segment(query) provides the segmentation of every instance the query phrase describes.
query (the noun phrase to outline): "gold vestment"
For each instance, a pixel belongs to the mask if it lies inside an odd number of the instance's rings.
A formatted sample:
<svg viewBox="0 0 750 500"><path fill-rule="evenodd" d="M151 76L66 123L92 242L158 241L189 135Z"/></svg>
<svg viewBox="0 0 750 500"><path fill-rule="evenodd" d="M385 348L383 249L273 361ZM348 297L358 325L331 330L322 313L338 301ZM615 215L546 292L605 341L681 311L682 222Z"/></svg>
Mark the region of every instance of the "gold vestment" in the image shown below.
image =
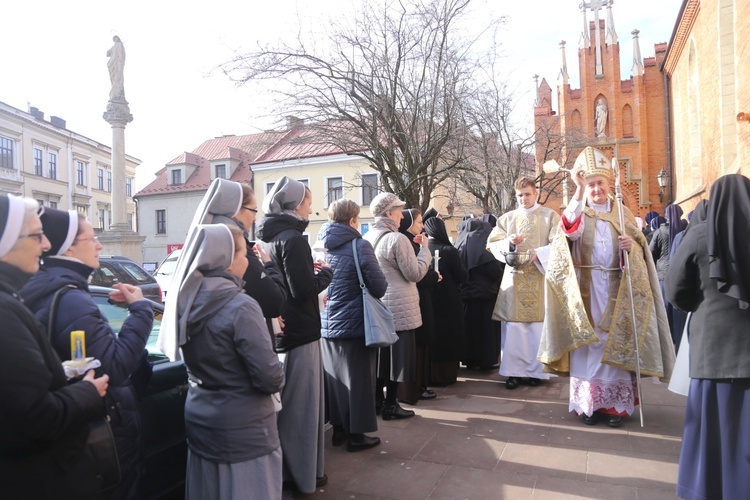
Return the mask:
<svg viewBox="0 0 750 500"><path fill-rule="evenodd" d="M516 322L541 322L544 318L544 276L532 262L522 268L523 273L512 273L509 267L504 272L493 314L493 320ZM554 210L541 206L530 212L520 209L503 214L488 239L488 245L496 256L501 241L506 239L511 234L519 234L524 236L525 240L517 246L516 251L521 252L538 248L550 244L559 224L560 217Z"/></svg>
<svg viewBox="0 0 750 500"><path fill-rule="evenodd" d="M594 223L607 223L612 225L613 244L617 244L616 235L621 234L617 205L615 203L610 212L596 212L586 207L582 213L584 228L582 237L572 243L581 246L582 262L573 262L568 239L563 230L559 231L553 240L545 281L545 316L538 358L545 366L545 371L567 376L570 370L569 353L573 350L598 341L589 312L589 281L592 270L585 267L592 252ZM668 322L655 268L645 237L637 228L634 217L628 208L624 206L626 231L635 243L629 254L632 288L641 372L645 376L656 376L666 381L671 375L675 357ZM636 369L631 308L627 282L619 271L611 271L607 306L598 326L609 333L601 363L631 371Z"/></svg>

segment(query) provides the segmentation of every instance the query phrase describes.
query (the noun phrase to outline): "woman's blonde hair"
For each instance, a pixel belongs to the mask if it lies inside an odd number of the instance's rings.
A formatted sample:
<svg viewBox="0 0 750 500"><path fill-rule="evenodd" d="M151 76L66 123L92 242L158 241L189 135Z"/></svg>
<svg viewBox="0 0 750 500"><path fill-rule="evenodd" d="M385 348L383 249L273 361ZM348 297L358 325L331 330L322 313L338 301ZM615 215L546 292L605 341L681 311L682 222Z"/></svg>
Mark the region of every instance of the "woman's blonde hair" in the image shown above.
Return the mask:
<svg viewBox="0 0 750 500"><path fill-rule="evenodd" d="M360 206L355 202L348 199L338 199L330 204L328 208L328 215L329 221L344 224L349 224L350 220L359 216L360 212Z"/></svg>

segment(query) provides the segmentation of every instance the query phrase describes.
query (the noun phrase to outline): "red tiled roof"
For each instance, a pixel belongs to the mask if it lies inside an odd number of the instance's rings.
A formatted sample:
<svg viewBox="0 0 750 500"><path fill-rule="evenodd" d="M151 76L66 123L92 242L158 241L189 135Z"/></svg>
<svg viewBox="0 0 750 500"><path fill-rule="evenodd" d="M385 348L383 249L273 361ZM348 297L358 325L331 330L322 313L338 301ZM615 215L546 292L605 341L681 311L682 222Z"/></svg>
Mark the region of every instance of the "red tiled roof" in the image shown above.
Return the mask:
<svg viewBox="0 0 750 500"><path fill-rule="evenodd" d="M214 160L230 159L241 161L229 179L243 184L248 182L252 179L251 163L286 135L289 131L272 131L255 134L236 136L225 136L205 141L191 152L184 152L169 162L164 168L157 172L155 180L138 192L135 196L198 191L206 190L211 183L210 162ZM182 164L192 165L196 167L184 183L177 185L168 185L168 166Z"/></svg>
<svg viewBox="0 0 750 500"><path fill-rule="evenodd" d="M211 183L210 161L229 159L241 161L229 180L246 183L252 179L252 165L257 164L342 154L345 150L326 141L321 140L316 127L300 124L288 130L278 131L270 131L254 134L235 136L225 136L207 140L191 152L184 152L175 158L156 174L157 178L135 195L138 196L206 190ZM177 185L168 185L168 166L183 164L195 166L194 170L183 184Z"/></svg>

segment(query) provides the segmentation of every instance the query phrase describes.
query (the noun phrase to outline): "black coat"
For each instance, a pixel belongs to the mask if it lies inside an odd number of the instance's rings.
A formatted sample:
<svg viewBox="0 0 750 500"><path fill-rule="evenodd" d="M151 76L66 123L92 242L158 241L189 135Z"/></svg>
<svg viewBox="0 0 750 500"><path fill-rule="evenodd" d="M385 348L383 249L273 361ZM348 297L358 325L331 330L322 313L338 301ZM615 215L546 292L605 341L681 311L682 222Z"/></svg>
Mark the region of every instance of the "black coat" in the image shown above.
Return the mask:
<svg viewBox="0 0 750 500"><path fill-rule="evenodd" d="M96 371L98 376L105 373L110 376L108 392L105 398L107 415L115 438L121 469L122 479L115 489L125 497L133 496L140 474L140 463L142 459L140 421L137 405L137 394L129 376L144 362L145 346L151 333L153 321L153 311L150 301L144 300L128 305L129 313L117 335L89 293L87 279L93 270L81 263L62 259L50 258L22 289L21 293L28 307L47 329L52 298L57 291L69 284L76 286L60 297L57 308L55 324L52 328L52 343L59 357L65 360L70 359L70 331L84 330L86 342L86 355L94 357L102 363Z"/></svg>
<svg viewBox="0 0 750 500"><path fill-rule="evenodd" d="M436 362L451 361L457 361L463 358L465 347L463 312L463 305L461 299L460 287L465 283L469 275L463 264L458 250L453 246L430 239L429 246L432 253L438 250L440 254L439 267L439 272L443 279L437 284L437 288L434 292L432 301L435 323L435 341L431 348L431 359Z"/></svg>
<svg viewBox="0 0 750 500"><path fill-rule="evenodd" d="M95 475L94 464L84 450L88 432L87 423L103 415L103 403L95 387L87 382L68 384L59 359L47 338L44 328L22 302L18 290L29 277L8 263L0 262L0 310L2 314L2 331L0 335L0 376L3 381L0 390L0 472L0 498L98 498L100 494Z"/></svg>
<svg viewBox="0 0 750 500"><path fill-rule="evenodd" d="M670 252L669 229L669 224L662 224L657 230L653 232L649 245L656 267L659 280L665 280L670 264Z"/></svg>
<svg viewBox="0 0 750 500"><path fill-rule="evenodd" d="M285 352L297 347L320 339L321 321L317 295L327 287L333 276L331 269L325 268L316 274L313 265L312 251L306 237L302 234L309 221L297 219L291 215L267 215L260 223L257 233L265 248L280 270L284 278L288 293L288 299L282 315L284 326L283 334L276 336L276 347L279 352Z"/></svg>
<svg viewBox="0 0 750 500"><path fill-rule="evenodd" d="M243 277L245 283L244 289L247 294L258 302L265 318L276 318L282 314L287 300L287 292L283 276L273 261L262 263L257 257L252 250L254 242L248 242L247 253L248 267Z"/></svg>
<svg viewBox="0 0 750 500"><path fill-rule="evenodd" d="M470 270L468 279L463 285L461 289L461 297L464 302L483 302L490 301L494 304L496 300L504 271L505 265L497 260L493 260L485 263Z"/></svg>
<svg viewBox="0 0 750 500"><path fill-rule="evenodd" d="M740 310L737 300L719 292L715 280L709 277L709 264L706 223L700 223L686 232L673 256L665 283L665 290L668 300L675 306L685 311L693 312L689 325L690 361L690 377L704 379L750 378L750 336L747 331L750 324L750 309Z"/></svg>

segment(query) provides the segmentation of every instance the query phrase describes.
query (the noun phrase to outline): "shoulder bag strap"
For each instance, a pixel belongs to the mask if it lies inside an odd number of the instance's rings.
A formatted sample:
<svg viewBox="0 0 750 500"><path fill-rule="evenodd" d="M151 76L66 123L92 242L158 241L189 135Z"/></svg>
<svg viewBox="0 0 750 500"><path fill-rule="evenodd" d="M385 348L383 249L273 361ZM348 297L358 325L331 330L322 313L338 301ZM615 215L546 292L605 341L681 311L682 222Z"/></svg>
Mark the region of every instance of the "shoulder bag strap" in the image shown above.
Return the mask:
<svg viewBox="0 0 750 500"><path fill-rule="evenodd" d="M48 315L48 324L47 329L48 337L51 343L53 342L53 332L54 326L56 319L56 311L58 303L62 296L68 291L72 289L77 289L76 285L68 284L58 290L53 297L50 307Z"/></svg>
<svg viewBox="0 0 750 500"><path fill-rule="evenodd" d="M376 238L376 239L373 245L373 250L375 250L375 249L382 238L386 235L394 231L386 231L382 233Z"/></svg>
<svg viewBox="0 0 750 500"><path fill-rule="evenodd" d="M366 288L364 283L363 278L360 267L358 258L358 254L356 245L358 238L353 240L352 241L352 245L353 255L355 263L355 268L356 268L360 286L362 289Z"/></svg>

